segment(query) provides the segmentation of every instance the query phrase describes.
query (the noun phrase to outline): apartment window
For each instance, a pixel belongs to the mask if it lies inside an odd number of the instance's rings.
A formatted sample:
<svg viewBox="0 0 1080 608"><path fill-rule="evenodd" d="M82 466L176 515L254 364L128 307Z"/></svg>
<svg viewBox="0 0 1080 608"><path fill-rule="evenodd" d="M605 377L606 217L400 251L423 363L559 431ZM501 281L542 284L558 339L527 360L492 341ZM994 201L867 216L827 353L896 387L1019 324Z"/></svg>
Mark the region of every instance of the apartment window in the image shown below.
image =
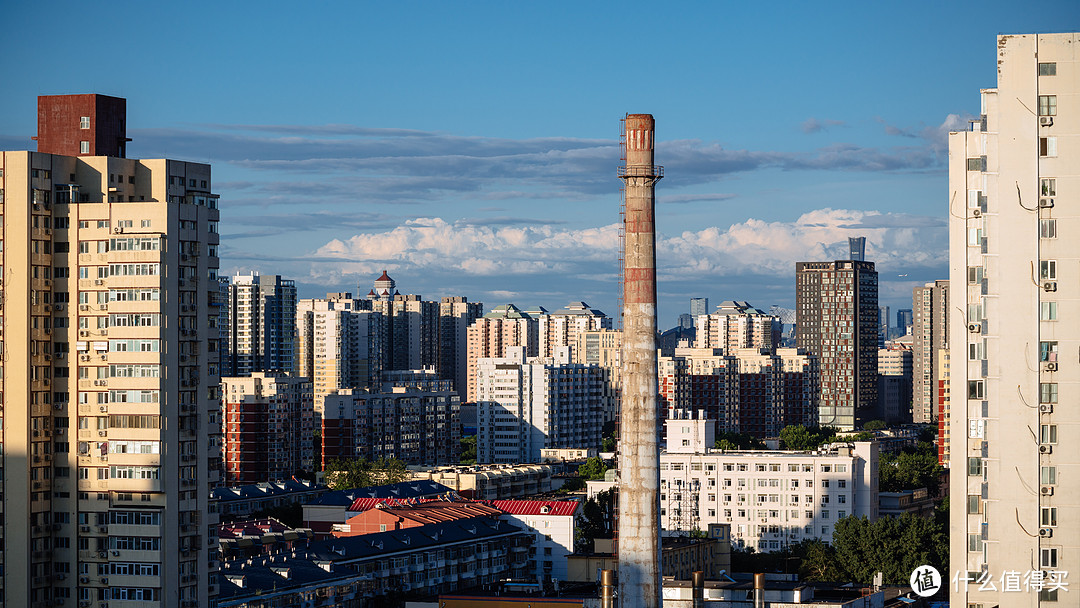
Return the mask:
<svg viewBox="0 0 1080 608"><path fill-rule="evenodd" d="M1041 509L1040 526L1047 527L1052 527L1057 526L1057 507L1043 507Z"/></svg>
<svg viewBox="0 0 1080 608"><path fill-rule="evenodd" d="M1056 62L1047 62L1045 63L1039 63L1038 66L1039 76L1056 76Z"/></svg>
<svg viewBox="0 0 1080 608"><path fill-rule="evenodd" d="M1053 321L1057 320L1057 302L1047 302L1045 301L1040 303L1040 319L1046 321Z"/></svg>
<svg viewBox="0 0 1080 608"><path fill-rule="evenodd" d="M982 475L982 462L981 457L968 457L968 476L978 476Z"/></svg>
<svg viewBox="0 0 1080 608"><path fill-rule="evenodd" d="M1045 362L1057 362L1058 346L1058 341L1040 341L1040 361Z"/></svg>
<svg viewBox="0 0 1080 608"><path fill-rule="evenodd" d="M1058 403L1058 383L1040 383L1040 403Z"/></svg>
<svg viewBox="0 0 1080 608"><path fill-rule="evenodd" d="M985 155L980 157L967 158L967 171L986 171L986 159Z"/></svg>
<svg viewBox="0 0 1080 608"><path fill-rule="evenodd" d="M1042 548L1040 552L1041 554L1041 558L1040 563L1043 568L1057 568L1058 564L1058 548L1054 547L1055 548Z"/></svg>
<svg viewBox="0 0 1080 608"><path fill-rule="evenodd" d="M982 501L980 495L968 495L967 512L969 514L978 514L982 512Z"/></svg>
<svg viewBox="0 0 1080 608"><path fill-rule="evenodd" d="M1057 102L1056 95L1040 95L1038 99L1039 103L1039 116L1055 116L1056 114Z"/></svg>
<svg viewBox="0 0 1080 608"><path fill-rule="evenodd" d="M1043 157L1057 157L1057 148L1056 137L1043 137L1039 139L1039 154Z"/></svg>
<svg viewBox="0 0 1080 608"><path fill-rule="evenodd" d="M1052 424L1045 424L1040 426L1040 444L1057 444L1057 426Z"/></svg>
<svg viewBox="0 0 1080 608"><path fill-rule="evenodd" d="M968 550L971 552L981 552L983 549L983 541L980 533L973 533L968 535Z"/></svg>
<svg viewBox="0 0 1080 608"><path fill-rule="evenodd" d="M1040 483L1043 485L1052 485L1056 484L1056 467L1050 466L1044 466L1040 468Z"/></svg>
<svg viewBox="0 0 1080 608"><path fill-rule="evenodd" d="M90 129L90 116L82 116L80 119L80 129Z"/></svg>
<svg viewBox="0 0 1080 608"><path fill-rule="evenodd" d="M1056 178L1042 178L1040 181L1040 196L1056 196Z"/></svg>
<svg viewBox="0 0 1080 608"><path fill-rule="evenodd" d="M1056 219L1040 219L1040 238L1050 239L1057 238L1057 224Z"/></svg>
<svg viewBox="0 0 1080 608"><path fill-rule="evenodd" d="M968 346L969 352L969 360L974 361L980 361L985 359L985 342L983 341L970 343Z"/></svg>
<svg viewBox="0 0 1080 608"><path fill-rule="evenodd" d="M968 280L969 284L977 284L982 282L984 275L984 268L981 266L973 266L968 268Z"/></svg>
<svg viewBox="0 0 1080 608"><path fill-rule="evenodd" d="M1040 278L1043 280L1057 280L1056 265L1056 260L1044 260L1040 262Z"/></svg>
<svg viewBox="0 0 1080 608"><path fill-rule="evenodd" d="M984 380L970 380L968 383L968 399L978 399L980 400L984 398Z"/></svg>

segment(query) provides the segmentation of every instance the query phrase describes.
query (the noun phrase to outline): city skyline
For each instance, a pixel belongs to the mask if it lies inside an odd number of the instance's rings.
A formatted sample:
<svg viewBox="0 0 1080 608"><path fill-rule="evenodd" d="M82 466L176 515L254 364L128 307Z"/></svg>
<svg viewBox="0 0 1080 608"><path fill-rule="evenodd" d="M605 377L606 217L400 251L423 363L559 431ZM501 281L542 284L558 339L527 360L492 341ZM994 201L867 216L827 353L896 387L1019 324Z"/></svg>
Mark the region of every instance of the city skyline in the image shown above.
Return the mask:
<svg viewBox="0 0 1080 608"><path fill-rule="evenodd" d="M884 6L840 5L826 16L818 6L791 6L782 11L698 4L650 14L642 55L624 53L639 26L635 8L574 7L573 16L531 7L426 7L418 19L391 7L338 8L332 13L303 14L203 5L202 10L179 16L162 7L130 7L115 15L71 6L49 27L53 35L31 64L9 54L0 63L10 87L0 106L0 149L33 149L36 95L95 91L131 101L129 157L167 157L214 164L223 205L222 275L253 271L295 279L301 299L368 285L385 268L403 289L430 299L462 294L490 309L506 302L555 309L577 299L617 316L618 118L625 112L653 112L663 130L656 158L668 171L657 192L660 326L671 327L692 296L749 301L760 308L794 303L794 262L845 258L847 236L866 235L867 257L880 268L882 305L908 309L912 287L946 277L946 135L980 110L968 91L994 85L995 73L979 54L999 31L1042 31L1077 10L1065 2L1045 2L1034 9L1002 3L977 13L926 4L901 15ZM94 46L102 54L144 48L121 69L104 61L59 80L54 74L85 46L80 32L120 26L130 30L124 37L102 37ZM9 46L32 44L30 7L11 8ZM195 28L215 44L188 45L179 53L159 41L183 39ZM159 67L176 78L146 79L139 74Z"/></svg>

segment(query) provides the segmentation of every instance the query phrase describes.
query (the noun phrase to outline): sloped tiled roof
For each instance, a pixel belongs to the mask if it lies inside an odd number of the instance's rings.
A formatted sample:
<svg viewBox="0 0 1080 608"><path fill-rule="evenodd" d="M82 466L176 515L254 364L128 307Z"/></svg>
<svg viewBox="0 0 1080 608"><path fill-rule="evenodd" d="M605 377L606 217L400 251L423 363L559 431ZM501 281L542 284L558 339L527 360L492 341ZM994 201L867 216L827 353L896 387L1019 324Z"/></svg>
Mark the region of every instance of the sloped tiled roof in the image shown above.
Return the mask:
<svg viewBox="0 0 1080 608"><path fill-rule="evenodd" d="M539 515L572 516L576 513L580 505L579 501L551 501L529 500L493 500L485 503L499 510L512 515Z"/></svg>

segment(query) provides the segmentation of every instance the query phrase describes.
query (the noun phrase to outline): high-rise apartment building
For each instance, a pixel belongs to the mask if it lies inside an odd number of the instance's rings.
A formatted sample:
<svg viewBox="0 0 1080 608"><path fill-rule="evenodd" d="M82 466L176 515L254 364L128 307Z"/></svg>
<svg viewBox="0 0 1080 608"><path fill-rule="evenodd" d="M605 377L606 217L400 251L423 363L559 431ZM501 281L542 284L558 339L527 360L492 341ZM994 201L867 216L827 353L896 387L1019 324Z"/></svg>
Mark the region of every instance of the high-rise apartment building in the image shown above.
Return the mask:
<svg viewBox="0 0 1080 608"><path fill-rule="evenodd" d="M482 359L478 361L477 417L478 421L477 458L478 463L539 463L541 448L600 448L603 419L602 414L603 376L600 367L570 363L569 347L558 348L555 358L526 358L523 346L508 349L507 357Z"/></svg>
<svg viewBox="0 0 1080 608"><path fill-rule="evenodd" d="M294 336L296 332L296 313L297 295L295 282L276 275L263 275L253 272L249 274L238 274L229 281L225 308L228 319L223 347L222 374L228 376L246 376L258 371L294 373Z"/></svg>
<svg viewBox="0 0 1080 608"><path fill-rule="evenodd" d="M820 424L851 430L874 417L877 408L878 278L873 261L841 260L830 262L797 262L796 267L796 338L798 347L806 349L818 357L820 366L820 387L819 416Z"/></svg>
<svg viewBox="0 0 1080 608"><path fill-rule="evenodd" d="M622 330L601 329L583 332L578 335L577 343L572 352L572 359L574 363L600 366L603 378L603 414L605 424L614 424L618 418L621 381L621 368Z"/></svg>
<svg viewBox="0 0 1080 608"><path fill-rule="evenodd" d="M912 353L913 375L912 400L912 416L915 423L935 423L937 419L937 393L939 382L937 358L942 349L948 349L949 280L938 280L913 289L913 309L912 334L914 339Z"/></svg>
<svg viewBox="0 0 1080 608"><path fill-rule="evenodd" d="M890 342L890 348L878 349L878 409L877 418L891 424L903 424L911 422L912 383L912 351L901 343Z"/></svg>
<svg viewBox="0 0 1080 608"><path fill-rule="evenodd" d="M440 378L453 380L453 389L460 394L464 393L468 386L468 331L473 322L483 315L483 304L478 302L470 302L463 296L443 297L439 304L438 322L439 332L436 369Z"/></svg>
<svg viewBox="0 0 1080 608"><path fill-rule="evenodd" d="M212 193L208 164L86 155L125 142L123 122L103 134L98 102L80 99L40 99L39 152L0 152L0 213L2 217L2 321L4 356L2 394L3 587L0 602L7 606L101 605L120 599L119 605L206 606L216 591L216 515L208 502L210 489L220 484L218 347L217 300L218 197ZM69 141L88 141L87 153L67 154ZM103 107L118 107L107 97Z"/></svg>
<svg viewBox="0 0 1080 608"><path fill-rule="evenodd" d="M525 357L536 357L539 351L539 322L534 317L522 311L512 304L507 304L496 307L482 317L473 321L467 331L467 383L466 402L475 404L477 391L476 386L477 360L484 358L501 358L506 356L509 348L520 346L525 348Z"/></svg>
<svg viewBox="0 0 1080 608"><path fill-rule="evenodd" d="M779 316L766 313L751 306L748 302L734 301L723 301L713 313L697 317L695 321L696 332L695 341L695 348L720 348L730 351L741 349L774 349L779 346L782 333L782 324Z"/></svg>
<svg viewBox="0 0 1080 608"><path fill-rule="evenodd" d="M886 306L879 306L879 349L885 347L885 342L891 339L889 322L890 316L890 307Z"/></svg>
<svg viewBox="0 0 1080 608"><path fill-rule="evenodd" d="M997 64L997 87L981 91L981 119L972 121L970 130L949 134L949 209L951 309L948 316L951 384L957 388L949 415L951 450L950 488L954 503L965 507L950 510L950 571L995 581L1010 572L1039 577L1041 589L1017 593L1002 587L963 582L951 590L951 606L1054 606L1075 603L1077 591L1071 585L1064 591L1057 582L1071 583L1080 566L1080 485L1072 477L1080 468L1080 366L1076 355L1080 342L1080 242L1075 237L1080 228L1077 206L1080 176L1080 33L998 35L994 56L987 47L987 61Z"/></svg>
<svg viewBox="0 0 1080 608"><path fill-rule="evenodd" d="M328 293L326 299L301 299L297 305L296 363L298 376L308 378L312 383L312 388L315 418L311 423L311 429L317 429L325 396L338 389L365 387L376 381L384 360L380 356L384 342L382 313L370 310L371 301L354 299L350 292Z"/></svg>
<svg viewBox="0 0 1080 608"><path fill-rule="evenodd" d="M565 307L555 312L531 316L538 318L539 328L539 353L541 357L555 357L558 349L564 346L572 347L576 344L577 338L582 332L612 328L612 319L599 310L591 308L585 302L572 302Z"/></svg>
<svg viewBox="0 0 1080 608"><path fill-rule="evenodd" d="M224 409L222 421L223 429L224 483L231 486L286 480L303 468L304 442L311 442L311 433L300 433L305 417L309 418L312 407L311 383L307 379L280 374L253 372L250 376L222 378ZM312 450L309 444L305 451Z"/></svg>
<svg viewBox="0 0 1080 608"><path fill-rule="evenodd" d="M817 403L819 396L817 358L801 349L741 349L729 352L720 349L675 348L673 356L659 356L658 374L662 408L666 409L665 418L707 418L716 425L715 432L747 433L757 437L776 437L783 427L790 425L812 425L817 423Z"/></svg>

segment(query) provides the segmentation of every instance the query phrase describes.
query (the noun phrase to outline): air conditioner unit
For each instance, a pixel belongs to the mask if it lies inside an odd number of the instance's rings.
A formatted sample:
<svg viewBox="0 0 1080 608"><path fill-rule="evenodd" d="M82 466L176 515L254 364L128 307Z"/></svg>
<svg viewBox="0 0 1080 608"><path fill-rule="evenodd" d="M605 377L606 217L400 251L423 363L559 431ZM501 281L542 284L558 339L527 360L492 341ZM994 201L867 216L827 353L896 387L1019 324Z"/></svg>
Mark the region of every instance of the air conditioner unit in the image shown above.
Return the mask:
<svg viewBox="0 0 1080 608"><path fill-rule="evenodd" d="M1039 208L1054 208L1054 198L1040 198L1039 203Z"/></svg>
<svg viewBox="0 0 1080 608"><path fill-rule="evenodd" d="M59 580L64 580L66 577L64 573L59 573L57 574L56 575L56 579Z"/></svg>
<svg viewBox="0 0 1080 608"><path fill-rule="evenodd" d="M60 410L62 406L61 405L60 403L55 403L54 405L54 409L56 410Z"/></svg>
<svg viewBox="0 0 1080 608"><path fill-rule="evenodd" d="M89 581L89 577L85 576L83 576L79 578L80 583L88 583ZM80 603L81 606L85 604Z"/></svg>
<svg viewBox="0 0 1080 608"><path fill-rule="evenodd" d="M969 332L976 333L980 333L982 328L980 323L969 323L968 328Z"/></svg>
<svg viewBox="0 0 1080 608"><path fill-rule="evenodd" d="M112 553L113 556L118 556L120 555L119 551L115 550L113 550ZM104 581L102 582L106 582L108 581Z"/></svg>
<svg viewBox="0 0 1080 608"><path fill-rule="evenodd" d="M80 356L80 359L83 361L89 361L90 359L90 355L86 354L84 354Z"/></svg>
<svg viewBox="0 0 1080 608"><path fill-rule="evenodd" d="M1048 414L1053 413L1053 404L1040 404L1039 409L1040 413L1044 413Z"/></svg>
<svg viewBox="0 0 1080 608"><path fill-rule="evenodd" d="M65 352L62 351L60 352L55 353L55 357L58 359L61 359L65 357Z"/></svg>
<svg viewBox="0 0 1080 608"><path fill-rule="evenodd" d="M97 285L103 285L104 283L105 282L101 279L95 279L94 284Z"/></svg>
<svg viewBox="0 0 1080 608"><path fill-rule="evenodd" d="M1048 362L1045 367L1047 371L1057 371L1058 367L1057 363L1055 362Z"/></svg>
<svg viewBox="0 0 1080 608"><path fill-rule="evenodd" d="M108 305L103 303L99 307L100 310L106 310L108 309Z"/></svg>
<svg viewBox="0 0 1080 608"><path fill-rule="evenodd" d="M1040 126L1053 126L1053 116L1039 116L1039 122Z"/></svg>
<svg viewBox="0 0 1080 608"><path fill-rule="evenodd" d="M1044 444L1039 446L1039 450L1040 454L1048 454L1052 453L1052 446L1050 445Z"/></svg>
<svg viewBox="0 0 1080 608"><path fill-rule="evenodd" d="M102 406L99 406L99 411L102 412L106 412L108 411L108 407L104 405L100 405Z"/></svg>
<svg viewBox="0 0 1080 608"><path fill-rule="evenodd" d="M119 234L124 232L124 231L123 227L119 226L115 226L117 227L114 227L113 232Z"/></svg>
<svg viewBox="0 0 1080 608"><path fill-rule="evenodd" d="M1039 532L1039 536L1044 538L1048 538L1053 536L1053 528L1040 528Z"/></svg>
<svg viewBox="0 0 1080 608"><path fill-rule="evenodd" d="M1044 291L1049 292L1055 292L1057 289L1057 281L1048 281L1043 283L1043 287Z"/></svg>
<svg viewBox="0 0 1080 608"><path fill-rule="evenodd" d="M99 553L99 557L104 558L108 556L108 552L106 551L100 551Z"/></svg>
<svg viewBox="0 0 1080 608"><path fill-rule="evenodd" d="M1052 496L1054 492L1054 488L1051 486L1042 486L1040 489L1040 494L1044 496Z"/></svg>
<svg viewBox="0 0 1080 608"><path fill-rule="evenodd" d="M84 311L89 310L89 305L87 304L80 304L79 309Z"/></svg>
<svg viewBox="0 0 1080 608"><path fill-rule="evenodd" d="M54 308L55 311L62 311L64 308L63 304L55 304L53 308Z"/></svg>
<svg viewBox="0 0 1080 608"><path fill-rule="evenodd" d="M103 430L99 430L99 435L100 437L104 437L107 436L107 431Z"/></svg>
<svg viewBox="0 0 1080 608"><path fill-rule="evenodd" d="M103 353L101 354L101 358L104 362L104 360L107 360L107 355Z"/></svg>
<svg viewBox="0 0 1080 608"><path fill-rule="evenodd" d="M976 208L972 210L972 216L978 218L976 217L980 217L982 213L981 209Z"/></svg>
<svg viewBox="0 0 1080 608"><path fill-rule="evenodd" d="M86 533L90 532L90 526L88 525L83 525L81 526L80 527L80 531Z"/></svg>

